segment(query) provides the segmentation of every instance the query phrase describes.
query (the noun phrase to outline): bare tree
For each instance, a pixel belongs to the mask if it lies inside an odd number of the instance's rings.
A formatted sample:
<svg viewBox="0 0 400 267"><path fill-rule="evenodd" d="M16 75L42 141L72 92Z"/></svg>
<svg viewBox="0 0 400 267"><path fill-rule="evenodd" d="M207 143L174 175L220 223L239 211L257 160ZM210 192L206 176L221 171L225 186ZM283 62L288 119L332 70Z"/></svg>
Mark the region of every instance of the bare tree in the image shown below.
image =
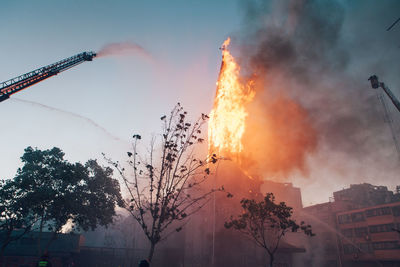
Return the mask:
<svg viewBox="0 0 400 267"><path fill-rule="evenodd" d="M312 230L310 225L305 225L303 221L299 226L292 218L292 214L293 212L291 207L286 206L285 202L275 203L275 196L271 193L267 193L263 201L257 202L253 199L242 199L241 204L244 212L235 219L231 216L230 222L225 222L225 228L232 228L239 231L256 243L259 246L266 250L270 258L269 266L272 267L274 260L274 256L279 247L280 242L287 232L295 232L302 231L309 236L313 236Z"/></svg>
<svg viewBox="0 0 400 267"><path fill-rule="evenodd" d="M140 135L133 135L133 152L127 152L129 158L126 169L118 162L109 161L117 170L121 176L123 184L129 197L125 201L125 208L139 224L150 243L150 249L147 260L152 260L156 245L171 234L181 230L189 216L200 210L208 201L213 192L223 190L223 188L213 189L205 189L203 185L210 173L210 167L217 162L216 154L202 159L196 157L194 149L199 144L203 143L204 139L200 137L202 127L209 117L204 114L194 123L187 121L187 113L178 103L168 116L161 117L163 127L159 150L156 141L153 137L149 150L145 157L138 150L138 144L141 139Z"/></svg>

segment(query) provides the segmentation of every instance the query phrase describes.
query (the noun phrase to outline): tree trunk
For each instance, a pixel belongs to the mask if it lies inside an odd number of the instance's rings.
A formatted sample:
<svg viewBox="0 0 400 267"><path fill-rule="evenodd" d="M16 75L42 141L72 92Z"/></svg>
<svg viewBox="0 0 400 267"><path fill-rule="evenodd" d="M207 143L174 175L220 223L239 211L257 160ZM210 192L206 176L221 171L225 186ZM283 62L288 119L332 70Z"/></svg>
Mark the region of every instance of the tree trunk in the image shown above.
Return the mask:
<svg viewBox="0 0 400 267"><path fill-rule="evenodd" d="M40 225L40 229L38 239L38 253L39 255L37 256L41 257L42 256L41 245L41 239L42 235L43 225L44 214L42 214Z"/></svg>
<svg viewBox="0 0 400 267"><path fill-rule="evenodd" d="M24 236L28 230L28 228L25 228L24 232L20 235L13 238L12 235L14 228L7 230L7 234L5 240L2 241L2 244L0 250L0 258L2 261L2 266L4 267L6 266L5 263L4 253L6 248L10 243L15 241L21 238L22 238L23 234Z"/></svg>
<svg viewBox="0 0 400 267"><path fill-rule="evenodd" d="M269 266L269 267L273 267L274 255L273 254L269 254L270 259Z"/></svg>
<svg viewBox="0 0 400 267"><path fill-rule="evenodd" d="M151 241L151 246L148 257L148 261L151 263L153 256L155 248L155 246L156 244L152 242Z"/></svg>
<svg viewBox="0 0 400 267"><path fill-rule="evenodd" d="M49 251L48 250L50 246L53 242L54 241L57 239L57 232L53 232L53 233L52 237L51 237L46 245L45 250L45 251Z"/></svg>

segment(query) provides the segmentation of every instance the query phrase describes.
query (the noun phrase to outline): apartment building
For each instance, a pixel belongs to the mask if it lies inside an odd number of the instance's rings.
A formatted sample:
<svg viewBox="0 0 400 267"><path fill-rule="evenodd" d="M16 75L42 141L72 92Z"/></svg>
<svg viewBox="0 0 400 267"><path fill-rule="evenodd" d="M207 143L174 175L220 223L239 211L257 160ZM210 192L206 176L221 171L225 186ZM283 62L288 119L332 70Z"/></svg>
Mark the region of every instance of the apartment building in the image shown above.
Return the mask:
<svg viewBox="0 0 400 267"><path fill-rule="evenodd" d="M384 186L377 186L364 183L352 185L348 188L333 193L333 198L328 202L306 207L302 211L303 218L313 226L316 237L309 240L306 248L308 252L303 257L302 261L313 266L361 266L365 267L372 266L400 266L400 226L400 194L389 190Z"/></svg>
<svg viewBox="0 0 400 267"><path fill-rule="evenodd" d="M369 207L336 213L337 225L338 229L341 233L339 246L343 255L343 261L375 261L400 264L400 235L398 231L400 228L400 202L396 202L373 206Z"/></svg>

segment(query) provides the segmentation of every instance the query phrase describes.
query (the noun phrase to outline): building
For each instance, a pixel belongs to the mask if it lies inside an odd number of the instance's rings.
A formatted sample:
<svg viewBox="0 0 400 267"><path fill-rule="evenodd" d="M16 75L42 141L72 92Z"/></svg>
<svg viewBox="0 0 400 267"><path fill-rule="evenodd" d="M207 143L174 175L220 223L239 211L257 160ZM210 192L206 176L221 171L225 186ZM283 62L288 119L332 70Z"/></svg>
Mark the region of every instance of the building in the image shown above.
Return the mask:
<svg viewBox="0 0 400 267"><path fill-rule="evenodd" d="M344 262L353 262L354 267L356 262L358 266L374 266L376 261L383 265L396 266L400 266L400 233L396 230L400 229L400 202L376 205L370 207L341 212L336 214L338 230L340 231L339 245L342 254Z"/></svg>
<svg viewBox="0 0 400 267"><path fill-rule="evenodd" d="M298 260L303 262L305 266L319 266L334 267L339 266L340 255L338 247L338 240L337 231L335 225L336 225L335 206L333 202L327 202L307 207L303 209L301 215L302 219L308 224L312 225L312 229L315 234L315 236L305 241L307 253Z"/></svg>
<svg viewBox="0 0 400 267"><path fill-rule="evenodd" d="M349 188L338 191L333 193L335 205L337 206L341 204L343 205L339 208L347 210L373 206L392 202L397 200L393 192L388 190L386 186L376 186L366 183L362 184L352 184Z"/></svg>
<svg viewBox="0 0 400 267"><path fill-rule="evenodd" d="M139 260L146 259L149 250L140 248L92 246L85 246L85 240L82 234L57 234L56 237L48 248L49 259L53 267L64 267L68 266L81 267L86 267L90 266L103 267L117 266L126 267L137 267ZM38 243L39 237L39 232L29 232L15 242L11 242L7 247L5 251L4 256L0 258L0 266L15 267L30 267L35 266L39 259ZM181 266L183 262L181 250L174 247L164 247L160 246L152 262L152 266L159 267L170 267ZM53 234L48 232L43 232L40 236L41 252L43 253L48 242L53 239Z"/></svg>
<svg viewBox="0 0 400 267"><path fill-rule="evenodd" d="M185 266L190 267L215 266L222 267L228 267L235 266L239 267L262 266L269 260L264 249L260 248L251 240L247 238L241 233L232 229L226 229L223 224L229 220L231 216L237 217L242 211L240 202L243 198L254 199L261 201L266 192L274 192L277 201L289 201L301 207L301 196L300 189L294 187L289 183L284 184L272 182L265 182L255 177L249 177L238 168L233 162L226 161L220 164L217 174L209 179L209 182L217 187L223 185L226 192L218 192L213 195L209 205L193 216L188 224L184 229L185 235ZM276 254L274 266L279 266L292 267L296 265L292 255L305 253L304 247L301 242L295 243L291 241L295 240L287 234L281 242ZM227 197L228 191L232 197ZM260 187L263 186L264 190Z"/></svg>
<svg viewBox="0 0 400 267"><path fill-rule="evenodd" d="M306 248L309 253L300 260L312 266L400 266L400 235L396 230L400 229L400 210L399 193L390 191L384 186L378 186L365 183L352 185L348 188L333 193L333 199L329 202L303 208L302 217L312 225L316 237L310 240Z"/></svg>
<svg viewBox="0 0 400 267"><path fill-rule="evenodd" d="M52 265L55 267L67 266L76 259L84 240L82 236L77 234L57 234L55 240L53 234L54 233L46 232L39 234L39 232L29 232L16 241L10 243L6 248L4 255L1 259L1 266L14 267L27 266L25 267L31 266L39 260L39 241L40 236L41 254L45 251L47 244L52 243L48 247L48 251ZM19 234L17 231L15 235Z"/></svg>
<svg viewBox="0 0 400 267"><path fill-rule="evenodd" d="M270 181L264 181L260 189L263 194L264 195L269 192L273 193L275 197L277 202L283 201L287 204L285 205L292 207L294 212L300 211L303 207L302 202L301 192L300 188L296 187L294 187L292 183L282 183Z"/></svg>

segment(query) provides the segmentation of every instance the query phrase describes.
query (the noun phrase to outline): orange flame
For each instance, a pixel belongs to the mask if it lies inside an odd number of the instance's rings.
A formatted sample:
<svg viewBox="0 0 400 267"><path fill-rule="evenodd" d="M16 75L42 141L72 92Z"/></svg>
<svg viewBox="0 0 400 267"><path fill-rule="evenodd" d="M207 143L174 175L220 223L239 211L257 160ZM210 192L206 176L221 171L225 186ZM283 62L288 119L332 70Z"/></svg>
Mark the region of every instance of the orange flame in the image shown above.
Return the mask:
<svg viewBox="0 0 400 267"><path fill-rule="evenodd" d="M216 154L223 157L233 157L237 159L241 151L243 150L242 137L245 131L245 121L248 114L246 110L246 104L250 102L254 97L255 93L252 87L253 82L251 81L245 83L241 82L239 78L240 68L228 49L230 38L228 38L223 44L221 48L222 52L222 61L213 108L210 114L208 130L208 146L209 154Z"/></svg>

